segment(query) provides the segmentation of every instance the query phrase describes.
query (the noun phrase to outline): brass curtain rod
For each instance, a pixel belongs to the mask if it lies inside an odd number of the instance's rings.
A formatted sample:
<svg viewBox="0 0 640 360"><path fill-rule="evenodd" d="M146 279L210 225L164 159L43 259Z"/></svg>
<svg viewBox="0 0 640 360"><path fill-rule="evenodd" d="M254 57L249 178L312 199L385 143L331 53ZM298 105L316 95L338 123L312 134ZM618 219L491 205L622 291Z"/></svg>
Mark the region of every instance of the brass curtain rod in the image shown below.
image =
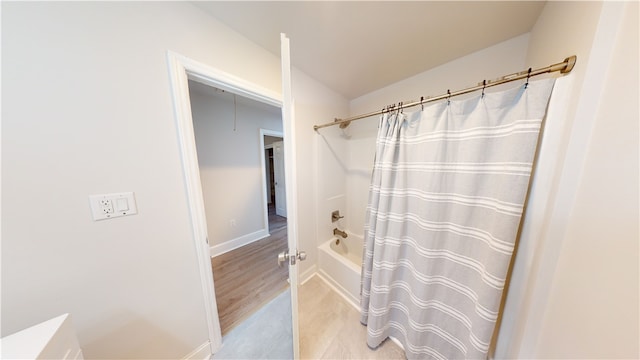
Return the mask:
<svg viewBox="0 0 640 360"><path fill-rule="evenodd" d="M530 68L527 70L512 74L506 75L494 80L480 82L477 86L472 87L452 92L449 91L445 94L433 97L422 98L418 101L409 102L405 104L401 103L387 107L384 109L343 119L336 118L334 122L318 125L314 125L314 131L326 127L338 125L342 128L346 127L353 121L362 119L392 111L425 104L431 102L440 100L464 94L514 81L548 73L559 71L563 74L568 73L572 70L578 58L574 55L565 59L563 62L554 64L546 67L533 70Z"/></svg>

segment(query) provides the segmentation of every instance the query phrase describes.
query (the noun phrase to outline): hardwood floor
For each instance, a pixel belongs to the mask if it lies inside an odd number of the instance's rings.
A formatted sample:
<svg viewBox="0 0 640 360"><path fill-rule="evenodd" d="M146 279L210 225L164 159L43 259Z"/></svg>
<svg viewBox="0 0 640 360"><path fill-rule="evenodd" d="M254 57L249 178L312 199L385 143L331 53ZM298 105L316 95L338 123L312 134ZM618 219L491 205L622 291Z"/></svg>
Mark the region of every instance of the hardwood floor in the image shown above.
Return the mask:
<svg viewBox="0 0 640 360"><path fill-rule="evenodd" d="M288 288L288 266L277 266L277 254L287 249L287 235L286 218L276 215L270 206L269 218L270 236L216 257L212 258L212 263L218 311L222 333L224 335Z"/></svg>
<svg viewBox="0 0 640 360"><path fill-rule="evenodd" d="M287 224L287 218L285 217L280 216L276 214L276 211L274 206L270 204L268 207L269 226L269 230L270 232L274 232L283 228L283 227L286 228Z"/></svg>

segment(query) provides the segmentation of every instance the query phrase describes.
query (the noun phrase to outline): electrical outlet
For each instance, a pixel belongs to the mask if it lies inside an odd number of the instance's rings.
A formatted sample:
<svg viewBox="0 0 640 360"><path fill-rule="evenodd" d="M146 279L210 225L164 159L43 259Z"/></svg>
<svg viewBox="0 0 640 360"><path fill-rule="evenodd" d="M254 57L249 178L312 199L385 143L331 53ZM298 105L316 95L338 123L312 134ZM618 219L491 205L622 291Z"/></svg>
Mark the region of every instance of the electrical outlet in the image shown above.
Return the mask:
<svg viewBox="0 0 640 360"><path fill-rule="evenodd" d="M93 195L89 196L91 211L94 220L101 220L130 215L137 214L137 208L133 191L132 192L120 193L97 195Z"/></svg>
<svg viewBox="0 0 640 360"><path fill-rule="evenodd" d="M108 199L101 199L100 202L101 209L104 214L113 214L114 212L112 201Z"/></svg>

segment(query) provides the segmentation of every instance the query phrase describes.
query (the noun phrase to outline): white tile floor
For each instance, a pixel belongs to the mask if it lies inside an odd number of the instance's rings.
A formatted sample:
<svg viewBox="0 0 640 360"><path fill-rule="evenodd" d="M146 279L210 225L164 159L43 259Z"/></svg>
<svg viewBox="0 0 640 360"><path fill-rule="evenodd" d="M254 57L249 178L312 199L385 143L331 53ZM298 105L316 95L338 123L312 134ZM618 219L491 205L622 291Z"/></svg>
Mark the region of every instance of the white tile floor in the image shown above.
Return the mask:
<svg viewBox="0 0 640 360"><path fill-rule="evenodd" d="M393 342L387 341L375 350L371 350L366 344L366 329L359 321L359 312L318 277L315 276L299 288L300 351L302 359L405 359L404 352ZM293 358L290 307L290 295L288 289L224 337L222 349L212 359L289 359Z"/></svg>

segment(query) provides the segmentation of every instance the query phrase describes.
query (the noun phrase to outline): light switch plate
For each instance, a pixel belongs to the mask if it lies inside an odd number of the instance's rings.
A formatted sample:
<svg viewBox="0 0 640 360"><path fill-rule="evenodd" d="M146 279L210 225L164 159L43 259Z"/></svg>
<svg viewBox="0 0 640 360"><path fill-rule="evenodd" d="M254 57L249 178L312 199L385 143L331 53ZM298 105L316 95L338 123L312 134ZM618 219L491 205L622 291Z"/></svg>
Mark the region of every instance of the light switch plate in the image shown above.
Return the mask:
<svg viewBox="0 0 640 360"><path fill-rule="evenodd" d="M89 197L92 214L94 220L101 220L137 214L137 208L134 193L132 192L126 192L122 193L118 193L95 195L90 195Z"/></svg>

